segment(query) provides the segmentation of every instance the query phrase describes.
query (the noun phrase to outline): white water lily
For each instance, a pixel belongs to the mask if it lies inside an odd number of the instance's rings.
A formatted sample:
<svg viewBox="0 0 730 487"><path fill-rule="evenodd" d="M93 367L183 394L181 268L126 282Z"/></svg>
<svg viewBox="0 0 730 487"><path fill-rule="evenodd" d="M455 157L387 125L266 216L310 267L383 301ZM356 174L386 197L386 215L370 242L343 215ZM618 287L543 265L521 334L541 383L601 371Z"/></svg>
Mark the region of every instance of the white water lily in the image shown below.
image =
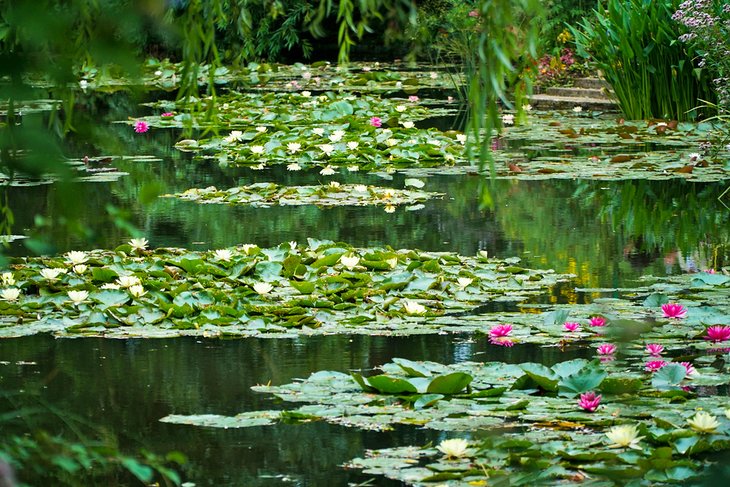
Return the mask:
<svg viewBox="0 0 730 487"><path fill-rule="evenodd" d="M716 417L706 412L702 411L698 411L693 418L686 420L692 429L701 433L711 433L715 431L718 427L720 425Z"/></svg>
<svg viewBox="0 0 730 487"><path fill-rule="evenodd" d="M253 244L243 244L241 247L244 252L248 255L250 255L251 251L252 250L258 247L257 245Z"/></svg>
<svg viewBox="0 0 730 487"><path fill-rule="evenodd" d="M301 96L305 97L309 97L311 96L311 92L309 91L302 91L301 94Z"/></svg>
<svg viewBox="0 0 730 487"><path fill-rule="evenodd" d="M526 104L522 106L522 109L527 112L531 111L533 108L530 104Z"/></svg>
<svg viewBox="0 0 730 487"><path fill-rule="evenodd" d="M357 256L349 256L343 255L340 259L340 263L349 270L351 270L360 262L360 258Z"/></svg>
<svg viewBox="0 0 730 487"><path fill-rule="evenodd" d="M260 145L254 145L250 147L250 151L255 155L260 155L264 153L265 151L265 147Z"/></svg>
<svg viewBox="0 0 730 487"><path fill-rule="evenodd" d="M73 267L74 274L75 273L80 275L86 272L88 268L88 266L84 264L79 264L74 266Z"/></svg>
<svg viewBox="0 0 730 487"><path fill-rule="evenodd" d="M291 241L289 242L290 250L296 250L298 245L299 244L295 241Z"/></svg>
<svg viewBox="0 0 730 487"><path fill-rule="evenodd" d="M312 131L315 134L319 136L322 136L324 133L324 129L320 127L316 127L318 128L313 128Z"/></svg>
<svg viewBox="0 0 730 487"><path fill-rule="evenodd" d="M443 143L439 140L435 139L430 139L426 141L428 142L427 143L436 147L440 147L442 144Z"/></svg>
<svg viewBox="0 0 730 487"><path fill-rule="evenodd" d="M359 142L355 141L350 141L346 143L348 150L355 150L358 148L359 144Z"/></svg>
<svg viewBox="0 0 730 487"><path fill-rule="evenodd" d="M87 253L80 251L70 251L65 255L67 259L71 265L84 264L88 259Z"/></svg>
<svg viewBox="0 0 730 487"><path fill-rule="evenodd" d="M397 105L395 108L396 111L401 113L405 111L406 111L407 107L404 105Z"/></svg>
<svg viewBox="0 0 730 487"><path fill-rule="evenodd" d="M578 113L582 112L583 110L582 106L576 106L573 108L573 112Z"/></svg>
<svg viewBox="0 0 730 487"><path fill-rule="evenodd" d="M479 258L488 259L488 251L484 250L480 250L478 253Z"/></svg>
<svg viewBox="0 0 730 487"><path fill-rule="evenodd" d="M333 145L329 144L323 144L319 146L319 147L325 155L329 156L334 152L335 148Z"/></svg>
<svg viewBox="0 0 730 487"><path fill-rule="evenodd" d="M330 141L334 142L338 142L339 141L345 136L346 132L343 130L335 130L329 137Z"/></svg>
<svg viewBox="0 0 730 487"><path fill-rule="evenodd" d="M389 204L384 207L384 211L387 213L394 213L396 210L396 206L392 205L393 204Z"/></svg>
<svg viewBox="0 0 730 487"><path fill-rule="evenodd" d="M78 291L72 290L67 293L69 298L74 304L78 304L86 300L89 296L89 292L85 290Z"/></svg>
<svg viewBox="0 0 730 487"><path fill-rule="evenodd" d="M303 168L297 163L291 163L287 165L287 170L290 171L299 171Z"/></svg>
<svg viewBox="0 0 730 487"><path fill-rule="evenodd" d="M120 285L115 283L105 283L99 288L106 290L116 290L120 289Z"/></svg>
<svg viewBox="0 0 730 487"><path fill-rule="evenodd" d="M366 185L359 184L354 186L354 191L360 193L365 193L369 190L368 189Z"/></svg>
<svg viewBox="0 0 730 487"><path fill-rule="evenodd" d="M415 124L414 123L413 121L404 121L400 123L404 128L409 129L413 128Z"/></svg>
<svg viewBox="0 0 730 487"><path fill-rule="evenodd" d="M514 115L512 114L504 114L502 117L502 121L503 125L513 125L514 123Z"/></svg>
<svg viewBox="0 0 730 487"><path fill-rule="evenodd" d="M264 133L268 130L266 126L257 126L256 129L256 131L260 133Z"/></svg>
<svg viewBox="0 0 730 487"><path fill-rule="evenodd" d="M392 257L394 258L388 259L385 262L389 265L391 269L394 269L397 265L398 261L397 257Z"/></svg>
<svg viewBox="0 0 730 487"><path fill-rule="evenodd" d="M390 138L385 141L385 142L387 146L392 147L398 144L398 140L397 140L393 138Z"/></svg>
<svg viewBox="0 0 730 487"><path fill-rule="evenodd" d="M120 287L127 288L137 285L140 285L141 283L140 279L136 276L121 276L117 278L117 283Z"/></svg>
<svg viewBox="0 0 730 487"><path fill-rule="evenodd" d="M218 249L214 251L214 257L218 260L225 261L227 262L231 260L233 254L232 253L229 249Z"/></svg>
<svg viewBox="0 0 730 487"><path fill-rule="evenodd" d="M41 270L40 273L42 277L48 280L55 280L61 275L67 273L66 269L60 268L47 268Z"/></svg>
<svg viewBox="0 0 730 487"><path fill-rule="evenodd" d="M457 142L458 142L463 145L464 145L467 139L467 138L466 134L457 134L456 137Z"/></svg>
<svg viewBox="0 0 730 487"><path fill-rule="evenodd" d="M433 79L437 79L438 77L438 73L433 71L429 73L430 78Z"/></svg>
<svg viewBox="0 0 730 487"><path fill-rule="evenodd" d="M410 315L418 315L425 314L426 310L425 306L421 305L420 303L410 300L403 300L402 303L403 310Z"/></svg>
<svg viewBox="0 0 730 487"><path fill-rule="evenodd" d="M473 280L472 278L463 277L459 277L458 279L457 277L457 284L461 289L465 288L471 284L472 284Z"/></svg>
<svg viewBox="0 0 730 487"><path fill-rule="evenodd" d="M253 166L251 166L251 169L254 170L262 170L265 168L265 164L261 163L260 164Z"/></svg>
<svg viewBox="0 0 730 487"><path fill-rule="evenodd" d="M301 144L296 142L291 142L287 144L287 148L290 153L294 154L300 151L301 149Z"/></svg>
<svg viewBox="0 0 730 487"><path fill-rule="evenodd" d="M691 162L694 162L702 159L702 155L699 153L691 153L687 155L689 156L688 157Z"/></svg>
<svg viewBox="0 0 730 487"><path fill-rule="evenodd" d="M338 188L342 185L338 182L336 181L332 181L329 183L329 187L334 188Z"/></svg>
<svg viewBox="0 0 730 487"><path fill-rule="evenodd" d="M360 169L360 167L356 165L350 165L352 166L348 166L347 169L350 172L358 172Z"/></svg>
<svg viewBox="0 0 730 487"><path fill-rule="evenodd" d="M336 172L332 166L328 165L329 166L324 167L320 172L321 175L328 176L335 174Z"/></svg>
<svg viewBox="0 0 730 487"><path fill-rule="evenodd" d="M257 293L261 295L264 295L269 293L273 290L273 286L269 283L263 282L258 282L253 285L253 290Z"/></svg>
<svg viewBox="0 0 730 487"><path fill-rule="evenodd" d="M9 302L16 301L20 297L21 293L20 289L10 287L12 288L5 288L0 291L0 297L4 300Z"/></svg>
<svg viewBox="0 0 730 487"><path fill-rule="evenodd" d="M461 458L467 456L468 450L468 444L467 440L461 439L450 439L446 440L443 440L436 448L448 458Z"/></svg>
<svg viewBox="0 0 730 487"><path fill-rule="evenodd" d="M0 277L0 283L5 286L11 286L15 284L16 282L12 273L10 272L6 272L1 274Z"/></svg>
<svg viewBox="0 0 730 487"><path fill-rule="evenodd" d="M225 143L231 143L237 141L239 141L242 137L244 132L240 131L236 130L237 131L232 131L229 135L224 138Z"/></svg>
<svg viewBox="0 0 730 487"><path fill-rule="evenodd" d="M606 432L606 435L611 442L612 440L611 448L622 447L626 447L634 449L641 449L638 445L639 441L645 437L639 436L639 432L636 425L618 425L620 426L615 426Z"/></svg>
<svg viewBox="0 0 730 487"><path fill-rule="evenodd" d="M130 287L129 286L129 291L132 296L137 298L142 296L147 293L142 285L134 285Z"/></svg>
<svg viewBox="0 0 730 487"><path fill-rule="evenodd" d="M132 248L134 250L140 251L146 249L149 243L149 241L145 238L133 238L135 239L131 239L128 243Z"/></svg>

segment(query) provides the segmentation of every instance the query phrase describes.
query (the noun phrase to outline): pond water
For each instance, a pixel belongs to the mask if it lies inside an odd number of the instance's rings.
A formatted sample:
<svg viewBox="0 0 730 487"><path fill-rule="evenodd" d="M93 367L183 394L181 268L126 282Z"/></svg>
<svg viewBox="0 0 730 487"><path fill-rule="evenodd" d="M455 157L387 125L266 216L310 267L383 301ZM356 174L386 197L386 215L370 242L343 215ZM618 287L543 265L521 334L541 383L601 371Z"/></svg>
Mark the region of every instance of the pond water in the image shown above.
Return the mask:
<svg viewBox="0 0 730 487"><path fill-rule="evenodd" d="M83 121L99 124L104 145L70 139L71 157L95 156L117 150L129 155L155 155L159 161L117 161L112 164L128 175L113 182L79 184L80 203L73 209L93 231L88 241L59 226L44 230L56 252L94 248L112 248L128 240L127 232L113 223L105 208L108 202L128 213L130 223L141 230L154 247L170 246L201 250L253 243L266 247L293 240L303 242L309 237L341 241L356 246L392 246L472 255L481 249L498 258L517 256L530 268L549 268L577 275L572 282L554 288L548 298L552 303L578 303L592 299L574 288L629 287L639 276L683 273L728 265L730 234L727 208L718 199L727 183L697 183L682 181L497 180L492 190L493 207L481 205L479 176L441 175L426 178L427 190L445 193L444 198L426 202L424 209L388 214L376 207L317 208L312 206L257 208L197 204L172 198L150 199L147 194L180 192L192 187L226 187L265 181L283 184L316 184L325 178L317 173L291 173L280 167L257 172L246 168L222 168L214 162L200 162L171 148L179 134L161 130L137 136L127 125L106 125L140 112L134 103L121 94L89 101L80 114ZM3 390L23 390L47 403L91 420L119 438L120 444L159 451L180 450L191 458L185 477L199 485L343 485L368 481L368 476L338 467L369 448L439 442L444 434L401 426L389 432L364 432L324 423L271 426L233 430L194 428L157 422L164 415L213 413L231 415L242 411L279 408L273 397L252 392L249 387L263 383L282 384L320 370L368 370L395 357L451 363L467 360L552 363L592 355L592 350L564 350L523 345L512 348L488 348L486 340L461 336L432 335L408 337L333 336L292 339L199 340L186 338L157 340L60 339L37 336L0 341L0 378ZM13 234L28 234L37 214L54 215L68 203L53 184L6 189L16 221ZM340 182L383 184L382 176L354 173L337 175ZM11 255L27 255L22 241L15 241L6 252ZM401 188L404 175L393 174L393 185ZM379 477L374 485L397 485Z"/></svg>

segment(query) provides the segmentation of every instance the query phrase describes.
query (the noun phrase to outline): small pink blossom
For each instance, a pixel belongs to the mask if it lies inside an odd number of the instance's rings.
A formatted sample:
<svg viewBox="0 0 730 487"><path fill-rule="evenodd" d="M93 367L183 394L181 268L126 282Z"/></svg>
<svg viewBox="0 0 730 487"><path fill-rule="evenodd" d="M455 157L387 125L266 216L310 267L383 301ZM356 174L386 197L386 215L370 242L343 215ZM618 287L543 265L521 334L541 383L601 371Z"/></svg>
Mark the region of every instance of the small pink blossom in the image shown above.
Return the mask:
<svg viewBox="0 0 730 487"><path fill-rule="evenodd" d="M370 120L370 125L372 125L374 127L378 128L382 126L382 119L378 117L372 117Z"/></svg>
<svg viewBox="0 0 730 487"><path fill-rule="evenodd" d="M720 342L727 341L730 337L730 327L721 325L716 325L706 328L707 336L705 336L705 340L710 340L714 342Z"/></svg>
<svg viewBox="0 0 730 487"><path fill-rule="evenodd" d="M685 307L680 304L676 303L666 303L661 306L663 313L665 318L674 318L679 319L687 317L687 311Z"/></svg>
<svg viewBox="0 0 730 487"><path fill-rule="evenodd" d="M646 351L653 357L658 357L663 353L664 349L665 348L661 345L657 344L647 344L646 347Z"/></svg>
<svg viewBox="0 0 730 487"><path fill-rule="evenodd" d="M149 127L148 123L144 121L139 120L135 122L134 127L134 131L137 133L144 133L148 131Z"/></svg>
<svg viewBox="0 0 730 487"><path fill-rule="evenodd" d="M649 372L655 372L667 365L667 362L663 360L653 360L655 361L650 361L646 362L645 366L645 370Z"/></svg>
<svg viewBox="0 0 730 487"><path fill-rule="evenodd" d="M477 10L473 10L469 12L468 16L474 18L479 17L480 14L479 13Z"/></svg>
<svg viewBox="0 0 730 487"><path fill-rule="evenodd" d="M711 268L704 270L704 272L710 274L714 274L716 273L715 269Z"/></svg>
<svg viewBox="0 0 730 487"><path fill-rule="evenodd" d="M616 346L612 344L602 344L597 347L597 351L599 355L611 355L615 353L616 351Z"/></svg>
<svg viewBox="0 0 730 487"><path fill-rule="evenodd" d="M606 319L600 316L592 316L589 321L589 325L595 327L601 327L606 326Z"/></svg>
<svg viewBox="0 0 730 487"><path fill-rule="evenodd" d="M576 322L565 322L563 325L564 329L570 332L574 332L580 329L580 324Z"/></svg>
<svg viewBox="0 0 730 487"><path fill-rule="evenodd" d="M598 407L601 401L602 397L601 395L597 395L592 391L588 392L580 395L580 399L578 403L578 406L586 411L590 412L594 412Z"/></svg>
<svg viewBox="0 0 730 487"><path fill-rule="evenodd" d="M491 338L504 337L508 336L512 331L513 327L509 324L500 324L490 328L489 335Z"/></svg>
<svg viewBox="0 0 730 487"><path fill-rule="evenodd" d="M490 337L489 342L494 345L506 347L511 347L514 345L514 341L509 338L505 337Z"/></svg>
<svg viewBox="0 0 730 487"><path fill-rule="evenodd" d="M686 377L690 378L691 377L695 376L697 373L696 369L693 366L690 362L680 362L680 365L684 366L686 370Z"/></svg>
<svg viewBox="0 0 730 487"><path fill-rule="evenodd" d="M417 102L419 101L419 97L415 95L412 95L408 97L408 101L413 102Z"/></svg>
<svg viewBox="0 0 730 487"><path fill-rule="evenodd" d="M169 118L170 117L174 117L174 113L172 112L165 112L161 114L161 117L165 117Z"/></svg>

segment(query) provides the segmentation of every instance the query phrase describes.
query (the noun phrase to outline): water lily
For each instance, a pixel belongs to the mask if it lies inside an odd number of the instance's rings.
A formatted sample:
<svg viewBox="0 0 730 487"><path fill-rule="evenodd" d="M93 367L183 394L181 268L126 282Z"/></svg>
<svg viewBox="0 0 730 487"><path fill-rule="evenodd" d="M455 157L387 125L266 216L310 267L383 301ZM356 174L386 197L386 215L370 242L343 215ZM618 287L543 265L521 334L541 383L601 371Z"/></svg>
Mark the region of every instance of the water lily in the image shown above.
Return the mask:
<svg viewBox="0 0 730 487"><path fill-rule="evenodd" d="M84 264L88 259L87 253L80 251L70 251L65 255L67 259L71 265Z"/></svg>
<svg viewBox="0 0 730 487"><path fill-rule="evenodd" d="M335 169L332 166L328 165L321 170L320 169L320 174L326 176L334 175L336 173Z"/></svg>
<svg viewBox="0 0 730 487"><path fill-rule="evenodd" d="M358 184L359 185L355 185L353 189L354 191L360 193L364 193L368 192L368 189L366 185Z"/></svg>
<svg viewBox="0 0 730 487"><path fill-rule="evenodd" d="M254 145L249 148L252 154L256 155L260 155L264 153L265 151L265 147L261 145Z"/></svg>
<svg viewBox="0 0 730 487"><path fill-rule="evenodd" d="M404 128L409 129L413 128L415 125L413 121L402 121L401 124Z"/></svg>
<svg viewBox="0 0 730 487"><path fill-rule="evenodd" d="M705 339L715 342L720 342L727 341L730 337L730 326L718 325L707 327Z"/></svg>
<svg viewBox="0 0 730 487"><path fill-rule="evenodd" d="M61 275L67 273L66 269L60 268L45 268L40 271L40 275L44 278L48 280L55 280Z"/></svg>
<svg viewBox="0 0 730 487"><path fill-rule="evenodd" d="M132 296L138 298L147 293L142 285L134 285L130 287L129 286L129 291Z"/></svg>
<svg viewBox="0 0 730 487"><path fill-rule="evenodd" d="M149 127L148 123L144 121L139 120L134 123L134 131L137 133L144 133L148 131Z"/></svg>
<svg viewBox="0 0 730 487"><path fill-rule="evenodd" d="M228 262L231 260L233 254L232 253L229 249L218 249L214 251L214 257L218 260Z"/></svg>
<svg viewBox="0 0 730 487"><path fill-rule="evenodd" d="M393 138L388 138L385 142L385 143L388 147L392 147L398 144L398 140Z"/></svg>
<svg viewBox="0 0 730 487"><path fill-rule="evenodd" d="M359 144L359 142L355 141L348 141L346 145L349 150L355 150L358 148Z"/></svg>
<svg viewBox="0 0 730 487"><path fill-rule="evenodd" d="M385 204L384 211L387 213L394 213L396 210L396 206L395 206L391 204L387 204L386 206Z"/></svg>
<svg viewBox="0 0 730 487"><path fill-rule="evenodd" d="M605 433L609 440L613 442L609 447L613 448L620 447L626 447L634 449L640 449L638 442L645 437L639 435L639 431L635 425L619 425L611 428L611 429Z"/></svg>
<svg viewBox="0 0 730 487"><path fill-rule="evenodd" d="M12 273L10 272L5 272L0 275L0 283L5 286L13 286L16 282Z"/></svg>
<svg viewBox="0 0 730 487"><path fill-rule="evenodd" d="M513 327L509 324L500 324L495 326L490 329L489 334L490 338L507 337L512 331Z"/></svg>
<svg viewBox="0 0 730 487"><path fill-rule="evenodd" d="M127 288L131 287L135 285L141 285L141 280L136 276L128 276L119 276L117 280L118 285L123 288Z"/></svg>
<svg viewBox="0 0 730 487"><path fill-rule="evenodd" d="M440 443L436 448L448 458L461 458L467 456L468 452L468 444L467 440L461 439L448 439L440 442Z"/></svg>
<svg viewBox="0 0 730 487"><path fill-rule="evenodd" d="M685 368L686 372L685 376L688 378L696 377L697 373L697 372L693 365L689 362L679 362L679 364L683 366Z"/></svg>
<svg viewBox="0 0 730 487"><path fill-rule="evenodd" d="M309 97L311 96L311 92L309 91L302 91L301 94L301 96L305 97Z"/></svg>
<svg viewBox="0 0 730 487"><path fill-rule="evenodd" d="M514 123L514 115L512 114L504 114L502 117L502 123L505 125L513 125Z"/></svg>
<svg viewBox="0 0 730 487"><path fill-rule="evenodd" d="M653 360L655 361L650 361L646 362L645 366L645 370L652 373L657 371L663 367L667 365L667 362L663 360Z"/></svg>
<svg viewBox="0 0 730 487"><path fill-rule="evenodd" d="M349 256L343 255L340 259L340 263L349 270L351 270L360 262L360 258L357 256Z"/></svg>
<svg viewBox="0 0 730 487"><path fill-rule="evenodd" d="M647 344L646 347L646 351L653 357L658 357L663 353L664 349L665 348L661 345L657 344Z"/></svg>
<svg viewBox="0 0 730 487"><path fill-rule="evenodd" d="M691 428L700 433L711 433L715 431L720 425L716 417L706 412L702 411L698 411L693 418L687 420L687 422Z"/></svg>
<svg viewBox="0 0 730 487"><path fill-rule="evenodd" d="M85 290L78 291L72 290L67 293L70 300L75 304L79 304L85 300L89 297L89 292Z"/></svg>
<svg viewBox="0 0 730 487"><path fill-rule="evenodd" d="M171 118L175 116L174 112L163 112L160 116L163 118Z"/></svg>
<svg viewBox="0 0 730 487"><path fill-rule="evenodd" d="M510 347L514 346L515 342L511 339L507 337L494 337L489 339L489 343L497 346Z"/></svg>
<svg viewBox="0 0 730 487"><path fill-rule="evenodd" d="M688 157L690 161L691 162L695 162L701 159L702 159L702 155L699 153L691 153L687 155L689 156Z"/></svg>
<svg viewBox="0 0 730 487"><path fill-rule="evenodd" d="M458 142L463 145L464 145L467 139L467 138L466 134L457 134L456 137L457 142Z"/></svg>
<svg viewBox="0 0 730 487"><path fill-rule="evenodd" d="M676 303L666 303L661 306L663 313L665 318L681 319L686 317L688 313L686 308L680 304Z"/></svg>
<svg viewBox="0 0 730 487"><path fill-rule="evenodd" d="M346 132L343 130L336 130L329 136L329 140L333 142L338 142L345 136Z"/></svg>
<svg viewBox="0 0 730 487"><path fill-rule="evenodd" d="M417 102L419 101L419 97L415 95L412 95L408 97L408 101L413 102Z"/></svg>
<svg viewBox="0 0 730 487"><path fill-rule="evenodd" d="M378 117L372 117L369 122L371 126L378 128L382 126L382 119Z"/></svg>
<svg viewBox="0 0 730 487"><path fill-rule="evenodd" d="M120 285L115 283L106 283L100 286L100 288L104 290L116 290L120 289Z"/></svg>
<svg viewBox="0 0 730 487"><path fill-rule="evenodd" d="M426 308L419 303L411 300L403 300L402 303L403 310L410 315L420 315L426 313Z"/></svg>
<svg viewBox="0 0 730 487"><path fill-rule="evenodd" d="M335 181L331 181L328 186L335 189L340 188L341 184L339 182Z"/></svg>
<svg viewBox="0 0 730 487"><path fill-rule="evenodd" d="M134 250L141 251L146 249L149 243L147 239L145 238L132 238L128 243L132 248Z"/></svg>
<svg viewBox="0 0 730 487"><path fill-rule="evenodd" d="M234 130L235 131L231 131L229 135L224 138L224 142L228 143L232 143L233 142L238 141L242 138L243 134L243 132L242 131Z"/></svg>
<svg viewBox="0 0 730 487"><path fill-rule="evenodd" d="M73 272L80 275L86 272L88 268L87 265L83 264L80 264L73 266Z"/></svg>
<svg viewBox="0 0 730 487"><path fill-rule="evenodd" d="M606 326L607 321L606 320L606 319L600 316L594 316L589 319L589 325L595 327L601 327Z"/></svg>
<svg viewBox="0 0 730 487"><path fill-rule="evenodd" d="M392 270L393 269L397 266L398 261L397 257L392 257L394 258L386 259L385 261L389 266Z"/></svg>
<svg viewBox="0 0 730 487"><path fill-rule="evenodd" d="M602 397L601 395L596 395L593 391L589 391L580 395L580 398L578 403L579 407L589 412L595 412L600 404Z"/></svg>
<svg viewBox="0 0 730 487"><path fill-rule="evenodd" d="M360 167L356 165L351 165L347 167L347 170L350 172L358 172L360 169Z"/></svg>
<svg viewBox="0 0 730 487"><path fill-rule="evenodd" d="M248 255L250 255L252 250L258 247L257 245L253 244L244 244L242 245L241 246L242 250Z"/></svg>
<svg viewBox="0 0 730 487"><path fill-rule="evenodd" d="M582 112L583 110L582 106L576 106L573 108L573 112L578 113Z"/></svg>
<svg viewBox="0 0 730 487"><path fill-rule="evenodd" d="M299 171L303 168L297 163L291 163L287 165L287 170L290 171Z"/></svg>
<svg viewBox="0 0 730 487"><path fill-rule="evenodd" d="M252 166L251 167L252 170L262 170L266 167L264 163L260 163L260 164Z"/></svg>
<svg viewBox="0 0 730 487"><path fill-rule="evenodd" d="M429 75L431 79L437 79L438 77L438 73L436 72L430 72Z"/></svg>
<svg viewBox="0 0 730 487"><path fill-rule="evenodd" d="M294 154L300 151L301 149L301 144L296 142L291 142L287 144L287 148L290 153Z"/></svg>
<svg viewBox="0 0 730 487"><path fill-rule="evenodd" d="M0 298L6 301L11 302L18 300L21 294L20 289L11 287L12 288L5 288L0 291Z"/></svg>
<svg viewBox="0 0 730 487"><path fill-rule="evenodd" d="M615 353L617 349L615 345L611 344L602 344L597 347L597 351L599 355L611 355Z"/></svg>
<svg viewBox="0 0 730 487"><path fill-rule="evenodd" d="M320 127L315 127L317 128L313 128L312 131L313 133L319 136L323 136L324 132L324 129Z"/></svg>
<svg viewBox="0 0 730 487"><path fill-rule="evenodd" d="M258 126L257 125L256 130L259 133L263 133L267 132L268 128L265 126Z"/></svg>
<svg viewBox="0 0 730 487"><path fill-rule="evenodd" d="M325 155L329 156L335 151L335 147L333 145L329 144L323 144L319 146L319 147Z"/></svg>
<svg viewBox="0 0 730 487"><path fill-rule="evenodd" d="M258 282L253 285L253 290L257 293L261 295L265 295L269 293L273 290L273 286L269 283L263 282Z"/></svg>
<svg viewBox="0 0 730 487"><path fill-rule="evenodd" d="M564 329L570 332L574 332L580 329L580 324L576 322L566 322L562 325Z"/></svg>
<svg viewBox="0 0 730 487"><path fill-rule="evenodd" d="M472 284L473 280L472 278L464 277L460 277L458 278L457 279L457 285L461 288L463 289Z"/></svg>
<svg viewBox="0 0 730 487"><path fill-rule="evenodd" d="M532 110L533 108L530 104L526 104L522 106L522 108L523 110L528 112Z"/></svg>
<svg viewBox="0 0 730 487"><path fill-rule="evenodd" d="M397 105L395 108L396 111L400 113L404 112L407 110L407 106L403 105Z"/></svg>

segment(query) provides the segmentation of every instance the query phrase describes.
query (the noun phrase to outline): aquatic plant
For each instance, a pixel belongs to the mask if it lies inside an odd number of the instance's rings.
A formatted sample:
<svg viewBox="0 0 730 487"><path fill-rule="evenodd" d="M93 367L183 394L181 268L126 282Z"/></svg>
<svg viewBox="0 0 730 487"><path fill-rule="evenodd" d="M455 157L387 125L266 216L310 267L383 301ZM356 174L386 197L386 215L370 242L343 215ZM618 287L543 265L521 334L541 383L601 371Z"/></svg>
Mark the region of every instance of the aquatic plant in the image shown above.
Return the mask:
<svg viewBox="0 0 730 487"><path fill-rule="evenodd" d="M663 345L651 343L646 345L646 351L653 357L658 357L663 353L664 349Z"/></svg>
<svg viewBox="0 0 730 487"><path fill-rule="evenodd" d="M614 344L602 344L598 346L596 350L599 355L612 355L616 352L617 348Z"/></svg>
<svg viewBox="0 0 730 487"><path fill-rule="evenodd" d="M570 332L574 332L579 330L580 328L580 324L576 322L566 322L562 325L564 329Z"/></svg>
<svg viewBox="0 0 730 487"><path fill-rule="evenodd" d="M589 412L595 412L600 404L602 397L601 395L596 395L594 391L590 391L580 395L580 398L578 402L578 406L582 409Z"/></svg>
<svg viewBox="0 0 730 487"><path fill-rule="evenodd" d="M715 342L721 342L725 341L730 340L730 326L717 325L711 326L706 329L706 334L705 339Z"/></svg>
<svg viewBox="0 0 730 487"><path fill-rule="evenodd" d="M468 441L460 438L456 438L452 439L444 440L435 447L448 458L461 458L467 456L468 452Z"/></svg>
<svg viewBox="0 0 730 487"><path fill-rule="evenodd" d="M687 422L691 428L701 433L707 434L708 433L713 433L720 425L716 417L704 411L698 411L693 418L688 419Z"/></svg>
<svg viewBox="0 0 730 487"><path fill-rule="evenodd" d="M607 321L604 317L600 316L592 316L589 320L589 325L593 327L602 327L606 326L607 322Z"/></svg>
<svg viewBox="0 0 730 487"><path fill-rule="evenodd" d="M685 318L688 313L687 309L683 305L676 303L667 303L660 306L665 318L680 319Z"/></svg>
<svg viewBox="0 0 730 487"><path fill-rule="evenodd" d="M613 427L606 432L606 437L612 442L609 446L613 448L622 448L641 449L639 443L645 436L638 436L640 434L636 425L620 425Z"/></svg>

